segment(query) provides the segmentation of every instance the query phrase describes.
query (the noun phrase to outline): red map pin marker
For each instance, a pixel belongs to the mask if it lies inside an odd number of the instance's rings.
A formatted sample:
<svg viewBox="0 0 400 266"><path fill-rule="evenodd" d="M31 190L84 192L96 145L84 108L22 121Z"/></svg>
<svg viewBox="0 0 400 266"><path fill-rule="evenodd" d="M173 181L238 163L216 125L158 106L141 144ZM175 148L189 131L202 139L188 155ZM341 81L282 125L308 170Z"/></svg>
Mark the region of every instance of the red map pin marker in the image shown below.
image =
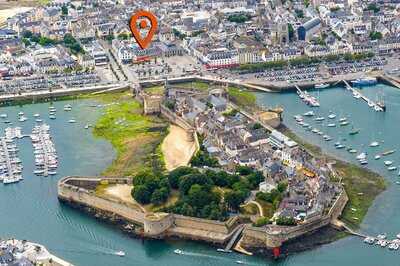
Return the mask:
<svg viewBox="0 0 400 266"><path fill-rule="evenodd" d="M157 29L158 24L157 19L152 13L144 10L140 10L133 15L130 20L130 28L134 38L141 48L144 49L148 47L152 40L152 38ZM148 23L147 20L149 20L151 25L149 30L145 38L142 38L141 34L140 33L140 29L144 29L148 27ZM137 24L139 21L139 29L137 25Z"/></svg>

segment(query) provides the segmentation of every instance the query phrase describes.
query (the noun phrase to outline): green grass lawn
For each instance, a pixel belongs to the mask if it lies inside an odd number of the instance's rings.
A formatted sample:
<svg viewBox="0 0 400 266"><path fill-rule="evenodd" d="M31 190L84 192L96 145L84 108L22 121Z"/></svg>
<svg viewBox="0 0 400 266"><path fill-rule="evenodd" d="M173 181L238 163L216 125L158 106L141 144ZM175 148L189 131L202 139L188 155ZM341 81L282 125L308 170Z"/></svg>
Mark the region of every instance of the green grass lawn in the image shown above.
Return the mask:
<svg viewBox="0 0 400 266"><path fill-rule="evenodd" d="M256 105L256 96L251 91L245 90L240 89L236 87L229 87L228 90L229 99L233 102L239 106L243 108L248 109L251 107L255 107Z"/></svg>
<svg viewBox="0 0 400 266"><path fill-rule="evenodd" d="M165 87L163 86L155 86L153 87L146 88L144 89L148 94L153 95L164 95L165 91Z"/></svg>
<svg viewBox="0 0 400 266"><path fill-rule="evenodd" d="M110 141L117 153L117 157L113 162L102 174L112 176L130 176L145 168L163 168L163 164L162 157L159 153L159 147L167 132L167 125L161 118L154 116L146 116L142 114L142 108L141 104L126 93L119 93L115 94L105 94L92 96L98 100L107 103L115 103L104 108L104 115L99 118L95 125L93 132L96 137L100 137Z"/></svg>
<svg viewBox="0 0 400 266"><path fill-rule="evenodd" d="M199 81L195 81L191 82L177 83L176 86L187 88L192 88L197 89L201 91L206 91L208 90L210 86L207 82Z"/></svg>

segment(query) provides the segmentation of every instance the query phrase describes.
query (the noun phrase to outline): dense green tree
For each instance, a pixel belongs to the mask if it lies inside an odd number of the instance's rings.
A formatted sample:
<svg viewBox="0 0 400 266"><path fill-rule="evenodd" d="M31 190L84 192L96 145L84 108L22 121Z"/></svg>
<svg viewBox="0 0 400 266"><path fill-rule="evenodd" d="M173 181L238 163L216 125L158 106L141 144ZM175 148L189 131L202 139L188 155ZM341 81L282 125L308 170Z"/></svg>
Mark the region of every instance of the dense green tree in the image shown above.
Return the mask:
<svg viewBox="0 0 400 266"><path fill-rule="evenodd" d="M198 173L198 170L188 167L187 167L181 166L183 167L179 167L173 170L168 174L168 178L170 186L175 189L178 189L179 187L180 178L183 176L190 174Z"/></svg>
<svg viewBox="0 0 400 266"><path fill-rule="evenodd" d="M284 193L282 192L286 191L287 186L288 186L287 182L283 182L283 181L279 183L277 187L277 189L280 193Z"/></svg>
<svg viewBox="0 0 400 266"><path fill-rule="evenodd" d="M151 203L158 205L165 202L168 198L169 194L169 192L166 187L161 187L163 188L157 189L152 193L151 198Z"/></svg>
<svg viewBox="0 0 400 266"><path fill-rule="evenodd" d="M68 14L68 7L65 5L64 4L61 8L62 15L67 16Z"/></svg>
<svg viewBox="0 0 400 266"><path fill-rule="evenodd" d="M253 169L251 167L247 166L237 166L236 168L236 172L237 172L241 175L248 175L253 172Z"/></svg>
<svg viewBox="0 0 400 266"><path fill-rule="evenodd" d="M142 204L146 204L150 202L151 196L151 194L147 187L144 185L137 185L139 186L135 186L132 191L132 195L136 201Z"/></svg>
<svg viewBox="0 0 400 266"><path fill-rule="evenodd" d="M249 182L251 189L257 189L259 185L263 180L264 182L265 177L263 176L262 172L258 171L254 171L254 172L247 176L247 178Z"/></svg>
<svg viewBox="0 0 400 266"><path fill-rule="evenodd" d="M186 195L189 191L193 184L194 185L195 184L202 185L210 187L214 184L213 183L212 179L203 174L191 174L189 175L184 176L180 179L179 188L180 192L184 195Z"/></svg>

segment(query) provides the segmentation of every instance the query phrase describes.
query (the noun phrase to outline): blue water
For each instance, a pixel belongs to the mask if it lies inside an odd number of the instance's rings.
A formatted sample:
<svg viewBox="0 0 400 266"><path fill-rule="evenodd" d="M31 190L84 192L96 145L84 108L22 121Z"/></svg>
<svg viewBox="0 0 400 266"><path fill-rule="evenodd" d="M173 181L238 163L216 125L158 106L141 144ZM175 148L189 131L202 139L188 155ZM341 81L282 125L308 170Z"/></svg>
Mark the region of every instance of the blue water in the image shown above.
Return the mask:
<svg viewBox="0 0 400 266"><path fill-rule="evenodd" d="M49 103L30 104L22 106L0 107L0 113L7 113L15 125L23 126L23 132L29 134L34 123L33 114L39 112L50 126L60 162L57 177L38 177L33 175L34 163L31 144L28 138L18 141L19 153L24 165L24 179L21 183L5 186L0 184L0 236L27 239L41 243L48 247L52 252L76 265L217 265L236 265L235 260L241 260L250 265L389 265L397 265L400 252L364 245L360 239L351 237L308 251L297 254L276 262L257 256L249 257L234 253L230 254L221 254L211 247L198 243L182 241L141 241L127 236L115 228L82 213L60 204L57 199L56 183L59 178L68 175L97 175L112 162L115 153L108 142L93 137L91 131L83 128L86 123L94 123L101 114L102 109L89 107L91 100L54 102L57 110L57 120L49 120L47 116ZM388 173L382 161L374 161L372 157L376 152L394 148L399 150L389 158L400 165L400 144L397 140L400 127L400 91L383 85L374 87L364 88L363 92L374 98L378 87L385 92L388 109L387 113L376 113L367 107L365 102L357 101L343 88L335 88L312 93L319 94L322 107L313 109L326 117L331 109L339 116L345 115L361 130L360 134L351 137L347 134L351 127L345 129L320 127L325 132L336 138L343 137L347 138L346 144L369 153L370 163L368 167L383 174L389 183L388 189L377 198L362 225L361 230L371 234L385 232L392 237L400 231L400 187L393 183L398 179L397 172ZM265 105L282 105L285 109L284 121L292 130L316 144L321 145L324 150L344 159L355 162L354 155L333 148L334 141L327 143L320 137L305 131L294 122L293 115L303 113L311 109L302 103L294 93L275 94L271 93L258 93L257 97L259 102ZM17 113L22 110L31 119L24 123L17 122ZM385 143L377 148L368 148L370 141L385 139ZM64 112L61 107L68 103L73 105L73 112ZM126 253L126 257L117 257L111 253L123 249ZM173 250L178 248L184 250L185 255L174 255ZM77 124L66 123L72 117L76 118ZM5 128L6 124L0 123L0 133Z"/></svg>

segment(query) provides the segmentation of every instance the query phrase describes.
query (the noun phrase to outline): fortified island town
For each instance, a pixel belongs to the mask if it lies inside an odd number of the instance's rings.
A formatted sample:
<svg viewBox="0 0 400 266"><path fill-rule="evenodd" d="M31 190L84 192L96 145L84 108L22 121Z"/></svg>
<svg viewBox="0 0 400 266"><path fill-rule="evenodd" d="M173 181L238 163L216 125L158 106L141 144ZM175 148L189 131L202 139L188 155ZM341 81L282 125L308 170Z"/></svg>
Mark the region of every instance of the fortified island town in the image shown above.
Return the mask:
<svg viewBox="0 0 400 266"><path fill-rule="evenodd" d="M82 235L68 238L67 247L59 248L51 238L33 234L29 223L16 229L14 221L26 218L12 217L11 206L0 205L11 218L0 225L0 265L114 265L113 260L128 259L119 265L129 265L132 258L128 247L112 243L90 226L111 224L110 239L116 231L132 237L131 242L141 242L144 250L149 243L187 241L206 244L226 258L239 254L231 263L248 265L247 257L283 260L288 256L345 238L355 238L360 246L376 245L395 252L400 246L400 234L387 235L364 224L377 196L400 181L386 176L400 175L395 159L397 142L385 138L388 130L382 126L377 132L359 126L364 121L345 111L340 103L326 110L324 94L336 90L372 120L396 120L391 115L399 105L395 95L400 87L400 5L398 1L244 0L77 1L54 0L50 1L0 1L0 148L0 179L5 199L16 202L33 201L32 210L50 204L39 226L49 225L48 235L81 230ZM10 195L27 186L32 186L32 181L39 183L40 198L30 199L27 191L25 200ZM182 258L194 254L179 245L172 249L176 266ZM147 22L132 20L139 10L148 12L155 19ZM94 256L115 257L107 262L99 257L88 263L85 247ZM368 134L368 142L361 144L355 140ZM143 260L142 265L153 265L155 260ZM143 36L151 33L148 44ZM92 235L83 241L85 231ZM290 102L282 100L292 94ZM51 230L54 218L58 223ZM104 148L88 147L97 144ZM101 139L107 143L96 144Z"/></svg>

